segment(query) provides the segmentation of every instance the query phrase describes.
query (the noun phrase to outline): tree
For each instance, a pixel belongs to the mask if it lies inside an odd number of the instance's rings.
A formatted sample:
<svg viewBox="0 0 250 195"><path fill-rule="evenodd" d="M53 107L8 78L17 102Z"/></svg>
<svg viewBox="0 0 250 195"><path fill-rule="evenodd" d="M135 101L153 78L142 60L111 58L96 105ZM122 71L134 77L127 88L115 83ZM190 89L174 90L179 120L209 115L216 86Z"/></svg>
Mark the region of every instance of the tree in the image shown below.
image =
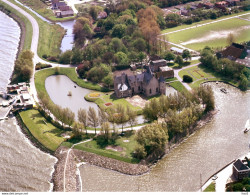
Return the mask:
<svg viewBox="0 0 250 195"><path fill-rule="evenodd" d="M145 51L146 45L146 43L144 39L140 37L138 38L133 42L133 46L136 50L140 52Z"/></svg>
<svg viewBox="0 0 250 195"><path fill-rule="evenodd" d="M142 127L142 129L136 133L136 138L135 138L139 145L141 145L144 149L147 155L147 156L152 154L155 158L157 158L161 155L164 154L165 148L166 143L167 145L168 139L168 135L166 127L163 127L163 125L158 123L153 123Z"/></svg>
<svg viewBox="0 0 250 195"><path fill-rule="evenodd" d="M192 57L189 50L188 49L184 49L186 50L183 50L182 57L184 59L187 61L188 59L191 60L191 56Z"/></svg>
<svg viewBox="0 0 250 195"><path fill-rule="evenodd" d="M70 64L71 57L72 55L72 51L70 50L68 50L64 52L60 55L59 59L59 63L64 64Z"/></svg>
<svg viewBox="0 0 250 195"><path fill-rule="evenodd" d="M138 59L141 63L141 65L143 61L146 57L146 54L143 52L139 52L138 57Z"/></svg>
<svg viewBox="0 0 250 195"><path fill-rule="evenodd" d="M94 127L95 129L95 136L96 134L96 128L99 124L99 122L98 117L94 108L93 107L89 107L88 114L88 125Z"/></svg>
<svg viewBox="0 0 250 195"><path fill-rule="evenodd" d="M174 61L176 63L180 66L178 67L182 67L183 63L183 59L182 56L178 55L177 55Z"/></svg>
<svg viewBox="0 0 250 195"><path fill-rule="evenodd" d="M100 108L98 110L99 122L101 125L106 122L108 121L108 116L104 109Z"/></svg>
<svg viewBox="0 0 250 195"><path fill-rule="evenodd" d="M235 37L233 33L230 33L227 38L227 42L229 46L230 45L235 42Z"/></svg>
<svg viewBox="0 0 250 195"><path fill-rule="evenodd" d="M248 90L247 89L248 83L247 77L246 76L242 74L240 77L239 86L240 89L244 91Z"/></svg>
<svg viewBox="0 0 250 195"><path fill-rule="evenodd" d="M110 88L110 86L113 85L114 82L113 77L111 74L109 74L103 78L103 81L106 86L108 86L109 90Z"/></svg>
<svg viewBox="0 0 250 195"><path fill-rule="evenodd" d="M66 124L70 126L74 123L75 114L68 108L63 108L62 111L62 121Z"/></svg>
<svg viewBox="0 0 250 195"><path fill-rule="evenodd" d="M76 64L80 64L83 60L83 56L80 50L78 49L73 49L73 51L72 49L73 53L71 57L71 64L75 65Z"/></svg>
<svg viewBox="0 0 250 195"><path fill-rule="evenodd" d="M74 124L72 130L73 134L73 137L77 139L80 139L82 135L82 133L83 125L77 122L75 123Z"/></svg>
<svg viewBox="0 0 250 195"><path fill-rule="evenodd" d="M112 32L112 36L115 37L122 38L125 34L126 29L126 25L122 24L117 24L113 27Z"/></svg>
<svg viewBox="0 0 250 195"><path fill-rule="evenodd" d="M128 66L129 64L129 60L126 54L122 52L117 52L115 55L115 56L117 60L117 65L120 66Z"/></svg>
<svg viewBox="0 0 250 195"><path fill-rule="evenodd" d="M181 23L182 19L181 19L180 15L173 13L168 14L165 18L166 24L166 25L169 29L170 28L177 26Z"/></svg>
<svg viewBox="0 0 250 195"><path fill-rule="evenodd" d="M86 135L87 133L87 127L86 129L87 125L87 113L85 109L80 108L78 111L78 121L83 124L86 131Z"/></svg>
<svg viewBox="0 0 250 195"><path fill-rule="evenodd" d="M193 82L193 78L191 76L187 75L183 75L183 82L189 83Z"/></svg>
<svg viewBox="0 0 250 195"><path fill-rule="evenodd" d="M168 61L170 61L175 59L175 55L173 53L169 51L167 51L164 55L164 57L163 58Z"/></svg>
<svg viewBox="0 0 250 195"><path fill-rule="evenodd" d="M132 109L130 106L127 106L127 112L128 118L128 122L131 126L131 130L133 130L132 126L136 124L137 122L136 115L137 117L137 112L133 110Z"/></svg>
<svg viewBox="0 0 250 195"><path fill-rule="evenodd" d="M122 134L123 132L123 127L124 123L128 120L128 118L125 107L121 104L117 104L115 107L116 114L115 112L114 116L115 114L115 122L122 125Z"/></svg>

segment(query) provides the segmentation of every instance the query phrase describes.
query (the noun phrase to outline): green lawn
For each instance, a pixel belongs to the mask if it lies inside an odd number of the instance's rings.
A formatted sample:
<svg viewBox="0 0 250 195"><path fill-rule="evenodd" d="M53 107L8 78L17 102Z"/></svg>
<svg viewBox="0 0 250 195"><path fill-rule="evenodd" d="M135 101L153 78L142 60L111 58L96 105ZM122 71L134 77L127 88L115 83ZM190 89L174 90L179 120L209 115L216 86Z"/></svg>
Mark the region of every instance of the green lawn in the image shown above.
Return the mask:
<svg viewBox="0 0 250 195"><path fill-rule="evenodd" d="M194 66L196 67L191 67L180 71L179 74L180 77L183 78L183 75L188 75L192 77L193 78L193 82L189 84L191 88L195 88L199 87L201 83L209 81L223 81L231 84L237 87L237 82L235 82L226 78L222 77L219 75L210 71L210 70L203 68L205 67L198 66Z"/></svg>
<svg viewBox="0 0 250 195"><path fill-rule="evenodd" d="M33 31L32 26L30 22L25 16L18 12L14 9L8 5L1 1L0 0L0 4L2 7L3 5L5 9L10 11L10 12L15 14L17 16L24 22L25 26L25 31L26 35L25 38L24 45L23 49L26 50L30 49L31 46L32 36Z"/></svg>
<svg viewBox="0 0 250 195"><path fill-rule="evenodd" d="M64 140L64 138L60 136L64 131L61 130L57 128L50 123L36 110L28 110L20 113L20 115L23 121L31 133L42 145L51 150L54 151L57 149Z"/></svg>
<svg viewBox="0 0 250 195"><path fill-rule="evenodd" d="M103 156L119 160L130 163L138 163L138 160L133 158L132 156L132 152L134 151L137 144L137 143L135 140L135 135L130 135L132 136L127 136L121 137L116 140L116 145L122 147L123 150L121 151L115 151L110 149L100 148L94 140L89 142L83 143L75 146L74 149L77 149L93 153ZM124 140L129 140L129 142L124 142ZM129 134L129 132L125 132L128 134Z"/></svg>
<svg viewBox="0 0 250 195"><path fill-rule="evenodd" d="M108 107L114 105L121 104L126 107L128 106L138 113L139 114L141 114L142 110L142 108L138 107L136 107L130 104L126 99L122 98L116 98L114 93L113 92L111 93L98 93L101 95L98 97L91 97L91 95L92 93L86 95L85 98L88 101L95 102L99 107L104 109L108 109ZM104 105L107 103L112 103L112 105L107 105L109 106Z"/></svg>
<svg viewBox="0 0 250 195"><path fill-rule="evenodd" d="M187 61L187 63L184 59L184 62L182 66L182 67L179 66L179 64L172 62L167 63L168 66L174 69L179 69L186 66L187 66L191 65L196 64L201 62L199 60Z"/></svg>
<svg viewBox="0 0 250 195"><path fill-rule="evenodd" d="M250 21L235 18L222 21L200 27L190 29L178 32L173 33L166 35L169 41L174 43L181 44L185 47L196 50L202 50L205 46L209 46L214 48L218 48L227 46L227 37L230 32L234 34L236 39L236 42L240 42L247 41L250 39L249 29ZM170 31L173 31L187 27L186 24L184 27L182 26L174 28ZM193 24L188 27L194 26L197 24ZM211 21L203 22L201 23L206 23ZM167 32L170 32L169 28Z"/></svg>
<svg viewBox="0 0 250 195"><path fill-rule="evenodd" d="M35 18L38 23L39 27L39 36L38 51L37 51L39 56L41 57L45 54L51 56L56 56L60 54L61 53L60 48L62 39L65 33L65 31L60 25L56 24L50 24L42 20L33 13L26 8L17 3L13 0L11 0L9 1L23 9ZM30 33L29 35L27 35L30 40L31 40L32 36ZM14 13L17 13L17 11L14 11Z"/></svg>
<svg viewBox="0 0 250 195"><path fill-rule="evenodd" d="M213 182L202 192L215 192L215 182Z"/></svg>
<svg viewBox="0 0 250 195"><path fill-rule="evenodd" d="M176 89L176 90L180 92L184 91L188 91L187 90L184 86L180 81L174 81L176 82L171 82L169 85Z"/></svg>

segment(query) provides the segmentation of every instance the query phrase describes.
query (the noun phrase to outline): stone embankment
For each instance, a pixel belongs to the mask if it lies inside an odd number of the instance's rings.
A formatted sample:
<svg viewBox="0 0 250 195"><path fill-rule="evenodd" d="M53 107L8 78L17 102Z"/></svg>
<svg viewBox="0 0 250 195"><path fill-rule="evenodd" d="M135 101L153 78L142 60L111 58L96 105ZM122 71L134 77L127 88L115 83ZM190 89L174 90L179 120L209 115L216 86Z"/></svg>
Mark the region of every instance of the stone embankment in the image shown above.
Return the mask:
<svg viewBox="0 0 250 195"><path fill-rule="evenodd" d="M59 147L55 153L56 158L57 157L58 161L55 167L55 170L53 175L53 179L54 187L53 191L57 191L61 192L65 190L67 192L74 192L79 191L79 179L77 174L77 163L84 162L104 168L119 172L124 174L133 175L140 175L145 173L149 171L149 167L145 165L139 164L132 164L113 159L101 156L91 153L79 150L73 149L69 152L67 162L65 167L65 163L67 154L69 148L63 147ZM64 186L64 168L66 167L65 179L65 189Z"/></svg>

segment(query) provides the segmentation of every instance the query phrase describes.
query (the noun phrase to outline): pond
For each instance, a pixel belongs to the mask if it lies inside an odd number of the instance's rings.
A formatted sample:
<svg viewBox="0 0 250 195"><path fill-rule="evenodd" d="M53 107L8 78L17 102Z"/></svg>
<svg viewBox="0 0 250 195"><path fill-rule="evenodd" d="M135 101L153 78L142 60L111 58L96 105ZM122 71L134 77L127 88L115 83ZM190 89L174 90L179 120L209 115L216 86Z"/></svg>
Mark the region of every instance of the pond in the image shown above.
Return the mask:
<svg viewBox="0 0 250 195"><path fill-rule="evenodd" d="M45 86L48 93L51 99L55 104L59 105L64 108L69 107L75 114L77 120L77 114L79 109L82 108L88 110L90 106L92 107L97 111L98 111L98 107L95 103L86 101L84 98L84 96L93 91L89 90L90 89L82 88L80 87L70 80L67 76L62 75L58 75L56 76L52 76L48 77L45 81ZM71 91L72 95L73 96L68 96L69 91Z"/></svg>

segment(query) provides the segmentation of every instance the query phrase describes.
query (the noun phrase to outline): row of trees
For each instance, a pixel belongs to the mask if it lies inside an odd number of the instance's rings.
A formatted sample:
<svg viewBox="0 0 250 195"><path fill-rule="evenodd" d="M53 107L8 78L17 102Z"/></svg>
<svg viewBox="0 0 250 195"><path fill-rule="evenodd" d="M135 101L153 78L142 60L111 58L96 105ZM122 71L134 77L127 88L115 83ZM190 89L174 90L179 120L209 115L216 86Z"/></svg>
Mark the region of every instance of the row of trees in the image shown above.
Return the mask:
<svg viewBox="0 0 250 195"><path fill-rule="evenodd" d="M15 60L15 65L12 77L12 82L17 82L15 83L22 82L29 82L30 79L33 73L33 58L34 54L29 50L24 50L24 52L23 50L16 61Z"/></svg>
<svg viewBox="0 0 250 195"><path fill-rule="evenodd" d="M241 90L247 90L247 87L249 83L249 75L250 75L249 71L245 66L225 58L222 58L218 59L211 48L207 47L206 47L202 50L201 54L201 58L200 59L201 65L231 80L237 81L238 85Z"/></svg>
<svg viewBox="0 0 250 195"><path fill-rule="evenodd" d="M210 111L214 109L215 107L213 92L211 86L201 86L197 89L193 90L192 93L175 93L174 95L166 96L162 96L159 98L154 98L147 104L143 110L143 114L145 118L151 121L157 120L162 122L155 122L142 128L136 135L136 139L139 145L135 151L135 156L141 159L146 157L154 159L164 154L166 144L171 140L177 141L181 138L191 133L190 128L201 118L203 114Z"/></svg>

